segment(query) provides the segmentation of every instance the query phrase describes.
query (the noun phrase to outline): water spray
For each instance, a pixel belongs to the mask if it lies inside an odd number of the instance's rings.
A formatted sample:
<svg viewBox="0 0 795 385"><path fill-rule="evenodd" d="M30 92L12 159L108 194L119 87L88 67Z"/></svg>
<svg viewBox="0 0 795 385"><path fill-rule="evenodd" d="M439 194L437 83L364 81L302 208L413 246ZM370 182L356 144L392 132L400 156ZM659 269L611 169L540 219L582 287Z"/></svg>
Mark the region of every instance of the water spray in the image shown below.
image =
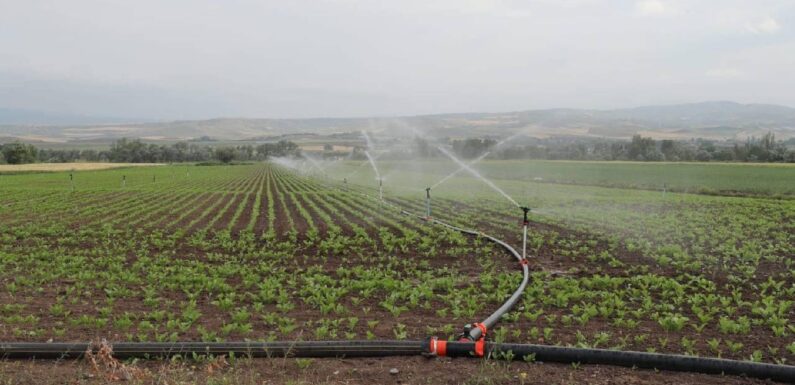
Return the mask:
<svg viewBox="0 0 795 385"><path fill-rule="evenodd" d="M431 219L431 199L430 195L431 187L428 187L424 190L426 190L426 219L429 220Z"/></svg>
<svg viewBox="0 0 795 385"><path fill-rule="evenodd" d="M309 161L310 165L311 166L317 169L320 173L320 175L324 175L325 170L321 166L317 161L308 155L305 155L305 158Z"/></svg>
<svg viewBox="0 0 795 385"><path fill-rule="evenodd" d="M461 167L472 175L480 180L499 193L514 205L517 207L521 207L516 201L505 192L497 186L491 181L484 177L478 172L453 155L452 153L441 146L437 146L437 149Z"/></svg>
<svg viewBox="0 0 795 385"><path fill-rule="evenodd" d="M528 228L529 224L528 215L530 208L522 206L521 208L523 212L523 236L522 259L526 259L527 255L526 251L527 245L527 236Z"/></svg>
<svg viewBox="0 0 795 385"><path fill-rule="evenodd" d="M437 187L445 182L451 178L457 175L463 171L465 171L465 167L459 167L456 171L446 176L433 185L432 188ZM479 162L492 152L488 151L483 154L474 160L469 163L468 166L473 166Z"/></svg>
<svg viewBox="0 0 795 385"><path fill-rule="evenodd" d="M493 146L487 151L479 156L467 164L470 168L478 163L484 159L488 156L493 152L504 144L511 141L520 136L525 134L523 132L519 132L509 137L504 139L497 143ZM446 176L432 186L433 189L442 184L451 178L466 170L466 167L459 167L456 171Z"/></svg>

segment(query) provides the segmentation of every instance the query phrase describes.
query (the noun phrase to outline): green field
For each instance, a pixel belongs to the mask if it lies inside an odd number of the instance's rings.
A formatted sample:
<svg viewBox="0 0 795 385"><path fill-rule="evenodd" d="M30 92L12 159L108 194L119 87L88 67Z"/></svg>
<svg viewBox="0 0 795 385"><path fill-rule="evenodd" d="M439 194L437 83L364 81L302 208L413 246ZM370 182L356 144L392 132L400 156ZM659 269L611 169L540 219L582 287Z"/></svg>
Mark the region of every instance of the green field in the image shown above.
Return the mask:
<svg viewBox="0 0 795 385"><path fill-rule="evenodd" d="M185 165L73 172L27 174L0 176L0 304L0 341L77 341L104 337L112 341L359 339L419 339L434 335L455 340L462 326L490 314L514 290L521 277L515 259L488 243L407 216L378 201L373 170L356 162L322 164L323 173L268 164L202 167ZM794 168L745 165L592 164L569 162L486 162L478 168L518 203L532 207L529 246L532 280L518 307L503 318L488 338L501 341L691 354L778 363L795 363L795 200L761 197L761 190L784 196L793 187L781 182ZM461 174L432 190L433 216L452 224L487 232L520 247L520 210L480 180ZM382 162L385 200L418 215L424 212L425 189L456 168L451 163ZM678 176L673 169L663 172L672 185L693 191L706 186L720 191L734 177L739 183L729 191L745 191L755 196L720 196L615 187L650 184L655 167L683 166L689 176ZM567 183L552 183L558 170L570 170ZM751 183L748 176L761 169L771 178ZM589 175L589 167L603 170L600 178ZM718 170L713 179L694 175Z"/></svg>
<svg viewBox="0 0 795 385"><path fill-rule="evenodd" d="M745 163L629 162L548 161L544 160L486 160L478 163L475 167L481 174L491 179L510 181L521 181L537 183L561 183L613 187L631 188L726 195L748 195L790 197L795 196L795 164ZM379 162L386 176L405 173L419 175L415 179L416 183L433 184L438 179L458 169L451 161L402 161L398 162ZM362 162L345 162L331 167L338 176L357 169ZM470 178L465 171L458 176ZM363 170L362 174L372 175L371 171Z"/></svg>

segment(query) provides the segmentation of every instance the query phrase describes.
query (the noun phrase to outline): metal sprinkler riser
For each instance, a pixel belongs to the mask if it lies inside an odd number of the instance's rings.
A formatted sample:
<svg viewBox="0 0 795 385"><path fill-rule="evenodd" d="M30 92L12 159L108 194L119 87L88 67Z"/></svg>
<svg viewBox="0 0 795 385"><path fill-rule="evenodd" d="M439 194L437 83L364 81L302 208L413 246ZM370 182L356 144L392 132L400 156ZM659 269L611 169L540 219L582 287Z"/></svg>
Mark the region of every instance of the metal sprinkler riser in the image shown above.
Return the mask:
<svg viewBox="0 0 795 385"><path fill-rule="evenodd" d="M431 188L427 186L426 191L426 219L430 219L431 217L431 203L430 192Z"/></svg>
<svg viewBox="0 0 795 385"><path fill-rule="evenodd" d="M530 208L524 206L519 208L521 208L523 212L523 241L522 254L522 258L526 260L527 256L526 250L527 246L527 234L529 223L528 215Z"/></svg>

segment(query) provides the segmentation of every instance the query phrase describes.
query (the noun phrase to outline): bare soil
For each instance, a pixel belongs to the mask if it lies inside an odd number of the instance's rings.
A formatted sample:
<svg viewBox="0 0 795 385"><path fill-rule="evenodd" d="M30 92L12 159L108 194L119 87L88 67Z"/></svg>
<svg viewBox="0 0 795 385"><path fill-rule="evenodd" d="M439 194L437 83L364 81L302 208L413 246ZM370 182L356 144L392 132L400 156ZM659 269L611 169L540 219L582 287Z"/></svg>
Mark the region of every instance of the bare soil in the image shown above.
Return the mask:
<svg viewBox="0 0 795 385"><path fill-rule="evenodd" d="M53 384L243 384L367 384L544 384L582 384L601 385L616 384L639 385L644 384L709 385L772 384L776 382L731 376L708 375L592 365L584 365L576 368L571 365L544 363L504 362L441 358L429 359L421 357L390 357L384 358L340 359L238 359L232 363L227 359L220 358L204 361L171 362L165 361L142 361L113 369L100 360L97 371L88 360L46 361L0 361L0 384ZM397 374L390 374L391 369L397 369Z"/></svg>

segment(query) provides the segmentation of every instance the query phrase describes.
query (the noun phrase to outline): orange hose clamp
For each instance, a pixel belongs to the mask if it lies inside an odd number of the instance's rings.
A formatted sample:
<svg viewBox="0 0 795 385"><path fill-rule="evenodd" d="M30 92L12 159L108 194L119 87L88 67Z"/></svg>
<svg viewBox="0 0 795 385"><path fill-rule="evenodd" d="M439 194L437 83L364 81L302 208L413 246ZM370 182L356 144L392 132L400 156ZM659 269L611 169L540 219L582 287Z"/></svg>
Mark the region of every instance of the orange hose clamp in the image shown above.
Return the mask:
<svg viewBox="0 0 795 385"><path fill-rule="evenodd" d="M447 340L440 340L436 337L432 337L430 342L429 349L431 354L442 357L446 356L446 348Z"/></svg>
<svg viewBox="0 0 795 385"><path fill-rule="evenodd" d="M474 326L481 330L481 339L486 337L485 336L487 335L487 328L484 324L480 323L475 323Z"/></svg>
<svg viewBox="0 0 795 385"><path fill-rule="evenodd" d="M478 357L484 357L485 353L485 338L482 337L476 341L474 346L475 350L475 355Z"/></svg>

